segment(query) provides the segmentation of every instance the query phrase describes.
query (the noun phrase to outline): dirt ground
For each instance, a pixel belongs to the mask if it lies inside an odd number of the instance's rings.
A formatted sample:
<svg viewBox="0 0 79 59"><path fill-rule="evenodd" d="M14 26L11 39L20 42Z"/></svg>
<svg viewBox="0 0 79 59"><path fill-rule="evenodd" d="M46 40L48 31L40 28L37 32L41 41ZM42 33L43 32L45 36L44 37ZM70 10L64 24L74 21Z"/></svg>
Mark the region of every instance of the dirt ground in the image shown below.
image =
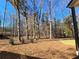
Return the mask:
<svg viewBox="0 0 79 59"><path fill-rule="evenodd" d="M45 41L40 41L36 43L32 43L19 45L14 45L14 46L9 44L5 45L0 45L0 51L5 51L19 54L24 55L32 56L41 58L46 59L71 59L75 57L75 46L67 45L66 45L61 42L57 40L43 40Z"/></svg>

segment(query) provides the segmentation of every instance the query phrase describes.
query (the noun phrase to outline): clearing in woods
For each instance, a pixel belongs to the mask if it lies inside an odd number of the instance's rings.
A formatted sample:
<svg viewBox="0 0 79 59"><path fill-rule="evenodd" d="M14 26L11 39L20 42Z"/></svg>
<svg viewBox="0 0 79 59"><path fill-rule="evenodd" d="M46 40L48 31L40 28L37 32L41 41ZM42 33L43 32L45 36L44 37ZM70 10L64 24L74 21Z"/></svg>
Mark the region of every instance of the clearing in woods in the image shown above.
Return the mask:
<svg viewBox="0 0 79 59"><path fill-rule="evenodd" d="M74 40L41 40L36 43L32 43L20 45L14 45L14 46L9 44L7 45L0 45L0 51L5 51L19 54L24 55L26 55L36 57L47 59L71 59L75 57L75 49Z"/></svg>

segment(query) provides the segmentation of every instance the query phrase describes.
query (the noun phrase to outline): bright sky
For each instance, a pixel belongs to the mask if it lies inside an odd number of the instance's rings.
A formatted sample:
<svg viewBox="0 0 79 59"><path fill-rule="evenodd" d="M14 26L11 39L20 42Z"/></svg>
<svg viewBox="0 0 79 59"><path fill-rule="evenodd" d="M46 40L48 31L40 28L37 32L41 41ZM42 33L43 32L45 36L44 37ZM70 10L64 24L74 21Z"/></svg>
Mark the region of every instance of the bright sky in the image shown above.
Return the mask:
<svg viewBox="0 0 79 59"><path fill-rule="evenodd" d="M66 7L69 2L69 0L51 0L52 2L51 1L52 5L52 18L57 18L55 19L60 20L64 18L64 17L69 15L70 13L70 9L66 8ZM0 17L1 15L4 16L5 2L5 0L0 0ZM16 11L15 10L10 3L7 4L7 8L8 12L7 10L8 15L6 16L10 16L9 15L14 13L14 15ZM44 0L44 4L43 7L42 12L46 12L48 7L47 8L48 0ZM5 21L6 25L6 26L10 25L10 21L9 23L10 20L11 19ZM76 12L79 13L79 8L78 9L77 7ZM37 2L39 8L39 2L40 0L37 1ZM31 6L30 2L29 3ZM29 1L30 1L31 0L29 0ZM2 21L3 23L3 20Z"/></svg>
<svg viewBox="0 0 79 59"><path fill-rule="evenodd" d="M13 13L15 13L15 9L13 7L9 2L7 5L7 13L10 13L8 15L6 14L8 18L6 18L6 20L4 22L6 25L4 26L9 26L11 22L10 23L10 19L9 15ZM4 13L6 1L4 0L0 0L0 16L2 17L1 22L2 22L1 26L3 26L3 25Z"/></svg>

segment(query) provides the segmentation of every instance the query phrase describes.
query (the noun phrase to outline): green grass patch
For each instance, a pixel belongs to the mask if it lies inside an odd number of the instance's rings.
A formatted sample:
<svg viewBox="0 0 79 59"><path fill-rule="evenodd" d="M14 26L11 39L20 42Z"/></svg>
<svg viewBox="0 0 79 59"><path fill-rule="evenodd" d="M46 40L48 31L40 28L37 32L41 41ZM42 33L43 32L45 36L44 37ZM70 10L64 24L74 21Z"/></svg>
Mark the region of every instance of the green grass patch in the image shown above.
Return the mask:
<svg viewBox="0 0 79 59"><path fill-rule="evenodd" d="M75 46L75 40L61 40L59 41L66 45L70 45Z"/></svg>

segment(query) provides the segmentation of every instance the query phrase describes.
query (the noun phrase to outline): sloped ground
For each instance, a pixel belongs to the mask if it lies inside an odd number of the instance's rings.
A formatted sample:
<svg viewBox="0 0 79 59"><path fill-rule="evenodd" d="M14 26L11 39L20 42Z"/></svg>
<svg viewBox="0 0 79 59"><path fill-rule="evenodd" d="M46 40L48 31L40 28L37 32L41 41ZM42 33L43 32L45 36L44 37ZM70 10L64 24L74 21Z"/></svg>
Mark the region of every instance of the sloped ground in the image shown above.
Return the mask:
<svg viewBox="0 0 79 59"><path fill-rule="evenodd" d="M36 59L40 58L47 59L71 59L75 57L75 47L70 45L66 45L61 42L57 40L43 40L45 41L40 41L36 43L32 43L20 45L14 45L14 46L7 44L9 45L0 45L0 51L5 51L19 54L24 55L32 56L35 57L39 57ZM72 44L73 44L73 43L72 42ZM32 59L32 58L31 57L31 59Z"/></svg>

